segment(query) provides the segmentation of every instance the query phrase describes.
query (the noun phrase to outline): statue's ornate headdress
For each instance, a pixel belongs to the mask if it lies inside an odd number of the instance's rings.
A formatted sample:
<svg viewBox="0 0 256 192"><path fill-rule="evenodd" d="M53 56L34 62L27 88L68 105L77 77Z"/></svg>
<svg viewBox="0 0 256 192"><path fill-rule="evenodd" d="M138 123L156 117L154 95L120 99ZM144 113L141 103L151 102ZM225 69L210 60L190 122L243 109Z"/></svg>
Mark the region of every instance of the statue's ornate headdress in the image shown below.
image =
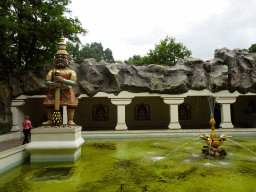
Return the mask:
<svg viewBox="0 0 256 192"><path fill-rule="evenodd" d="M56 53L54 58L54 62L60 64L61 62L64 66L68 67L72 59L71 57L66 50L66 44L64 42L65 38L64 40L63 34L61 38L60 37L60 42L58 44L59 49L57 53Z"/></svg>
<svg viewBox="0 0 256 192"><path fill-rule="evenodd" d="M57 53L54 55L61 55L59 54L65 55L69 55L67 51L66 50L66 44L64 43L65 39L64 40L63 34L61 38L60 37L60 42L58 44L59 49Z"/></svg>

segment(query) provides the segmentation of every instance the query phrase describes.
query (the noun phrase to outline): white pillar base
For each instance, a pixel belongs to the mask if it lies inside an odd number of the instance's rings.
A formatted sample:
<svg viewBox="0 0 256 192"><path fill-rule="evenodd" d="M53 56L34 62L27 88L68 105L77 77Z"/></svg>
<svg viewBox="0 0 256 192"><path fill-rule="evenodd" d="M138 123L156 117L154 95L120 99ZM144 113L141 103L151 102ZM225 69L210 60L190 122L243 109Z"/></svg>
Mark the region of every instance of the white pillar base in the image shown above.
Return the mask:
<svg viewBox="0 0 256 192"><path fill-rule="evenodd" d="M168 127L170 130L177 130L181 129L181 127L179 123L175 122L176 123L170 123Z"/></svg>
<svg viewBox="0 0 256 192"><path fill-rule="evenodd" d="M13 126L11 130L12 138L13 139L21 138L21 133L20 129L18 125L14 125L16 126Z"/></svg>
<svg viewBox="0 0 256 192"><path fill-rule="evenodd" d="M114 128L118 131L124 131L128 130L128 128L126 124L127 123L117 123L116 127Z"/></svg>
<svg viewBox="0 0 256 192"><path fill-rule="evenodd" d="M223 129L234 129L234 127L232 123L228 122L224 122L220 124L220 127Z"/></svg>
<svg viewBox="0 0 256 192"><path fill-rule="evenodd" d="M11 131L11 132L15 132L20 131L20 127L17 125L13 125Z"/></svg>
<svg viewBox="0 0 256 192"><path fill-rule="evenodd" d="M81 146L84 142L84 140L81 136L81 132L82 126L77 126L65 128L53 128L45 126L42 126L38 128L31 130L31 141L28 145L26 149L31 154L30 161L31 162L74 162L81 154Z"/></svg>

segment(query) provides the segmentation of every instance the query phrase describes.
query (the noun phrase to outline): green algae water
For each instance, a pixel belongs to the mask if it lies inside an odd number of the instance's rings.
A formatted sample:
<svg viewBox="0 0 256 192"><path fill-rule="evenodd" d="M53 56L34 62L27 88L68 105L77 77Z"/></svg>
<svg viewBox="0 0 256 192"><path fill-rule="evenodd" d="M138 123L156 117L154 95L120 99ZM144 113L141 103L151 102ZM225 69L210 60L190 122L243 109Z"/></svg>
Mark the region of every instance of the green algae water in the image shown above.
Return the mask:
<svg viewBox="0 0 256 192"><path fill-rule="evenodd" d="M205 142L193 137L164 137L162 138L140 138L118 139L85 139L85 143L82 147L82 154L80 159L74 164L59 165L41 164L25 164L15 168L0 176L0 192L9 192L13 191L18 192L64 192L77 191L79 192L124 191L128 192L155 191L167 192L172 191L184 192L212 191L249 191L256 191L256 141L255 137L233 137L232 140L240 144L240 145L227 141L221 147L226 149L227 157L219 159L203 156L201 152Z"/></svg>

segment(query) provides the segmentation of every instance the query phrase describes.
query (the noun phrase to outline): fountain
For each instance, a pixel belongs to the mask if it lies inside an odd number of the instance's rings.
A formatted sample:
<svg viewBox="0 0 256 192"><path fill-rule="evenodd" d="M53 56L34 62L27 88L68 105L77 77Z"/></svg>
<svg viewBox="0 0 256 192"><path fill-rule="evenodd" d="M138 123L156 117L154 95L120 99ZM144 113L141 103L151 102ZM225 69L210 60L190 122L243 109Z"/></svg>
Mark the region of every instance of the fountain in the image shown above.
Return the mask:
<svg viewBox="0 0 256 192"><path fill-rule="evenodd" d="M24 191L51 191L54 189L59 192L74 191L120 191L122 186L122 191L146 191L145 186L147 186L147 191L200 191L204 190L211 191L255 191L256 167L255 147L256 143L255 133L245 137L237 137L233 140L249 149L245 150L240 146L235 145L231 142L227 142L228 158L205 158L200 154L203 140L199 140L199 137L189 136L166 135L163 137L134 137L126 138L122 136L118 138L113 138L95 139L88 135L85 135L86 141L82 147L81 158L73 164L51 164L47 163L43 164L26 163L21 166L11 170L4 175L0 175L0 192ZM189 147L184 147L185 143L190 144Z"/></svg>
<svg viewBox="0 0 256 192"><path fill-rule="evenodd" d="M231 136L223 135L223 137L222 135L218 141L217 136L214 130L215 130L215 126L216 122L214 118L214 113L215 101L213 96L207 96L210 110L210 123L209 121L212 130L210 136L205 135L207 134L199 135L198 135L200 138L206 140L206 142L208 146L204 146L202 150L202 153L205 155L213 156L218 157L222 157L227 155L225 149L221 148L219 148L227 138L231 138ZM209 80L207 81L205 74L202 74L202 73L199 68L195 68L195 71L202 77L205 82L208 82L207 84L206 86L210 92L213 92L213 89L210 83L209 82Z"/></svg>
<svg viewBox="0 0 256 192"><path fill-rule="evenodd" d="M210 136L205 135L207 134L199 135L198 135L200 138L206 140L206 142L208 146L204 146L202 150L202 152L204 155L208 155L218 157L223 157L227 155L225 149L221 148L219 148L227 138L232 138L232 136L225 135L221 136L219 140L218 141L217 136L214 130L215 130L215 126L216 122L214 118L214 104L215 106L214 98L211 96L209 96L208 99L211 115L210 119L211 131L212 129Z"/></svg>

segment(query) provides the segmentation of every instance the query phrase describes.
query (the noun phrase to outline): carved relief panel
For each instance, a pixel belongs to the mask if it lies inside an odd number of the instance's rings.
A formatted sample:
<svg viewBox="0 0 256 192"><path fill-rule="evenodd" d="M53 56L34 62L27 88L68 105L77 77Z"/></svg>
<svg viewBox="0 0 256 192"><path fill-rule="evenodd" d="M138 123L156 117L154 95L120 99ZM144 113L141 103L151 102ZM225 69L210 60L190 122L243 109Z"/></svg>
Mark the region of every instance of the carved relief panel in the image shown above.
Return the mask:
<svg viewBox="0 0 256 192"><path fill-rule="evenodd" d="M109 121L109 107L106 105L101 104L93 106L93 121Z"/></svg>
<svg viewBox="0 0 256 192"><path fill-rule="evenodd" d="M135 105L134 108L134 119L137 120L150 120L150 106L146 104L142 103L141 104Z"/></svg>

